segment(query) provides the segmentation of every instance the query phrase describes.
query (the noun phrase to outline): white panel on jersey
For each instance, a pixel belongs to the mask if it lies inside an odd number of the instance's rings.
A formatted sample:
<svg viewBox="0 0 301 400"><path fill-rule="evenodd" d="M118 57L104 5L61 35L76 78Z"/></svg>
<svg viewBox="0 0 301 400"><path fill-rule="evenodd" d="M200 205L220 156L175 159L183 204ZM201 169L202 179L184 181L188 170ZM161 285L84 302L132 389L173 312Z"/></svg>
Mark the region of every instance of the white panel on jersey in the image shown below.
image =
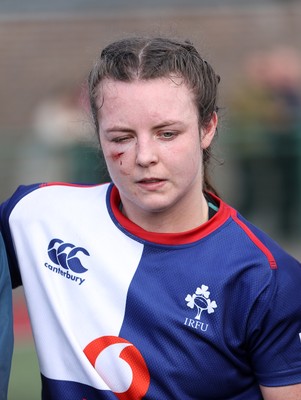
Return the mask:
<svg viewBox="0 0 301 400"><path fill-rule="evenodd" d="M11 229L17 249L22 278L40 361L41 372L50 379L70 380L87 384L99 389L107 389L107 386L83 353L84 348L92 341L99 337L107 335L118 336L123 321L128 289L142 255L143 245L123 234L111 220L107 210L105 199L107 186L85 187L77 187L55 185L36 190L20 200L10 216ZM59 240L53 242L48 255L48 247L53 239ZM85 363L87 368L77 367ZM61 261L55 262L55 257Z"/></svg>

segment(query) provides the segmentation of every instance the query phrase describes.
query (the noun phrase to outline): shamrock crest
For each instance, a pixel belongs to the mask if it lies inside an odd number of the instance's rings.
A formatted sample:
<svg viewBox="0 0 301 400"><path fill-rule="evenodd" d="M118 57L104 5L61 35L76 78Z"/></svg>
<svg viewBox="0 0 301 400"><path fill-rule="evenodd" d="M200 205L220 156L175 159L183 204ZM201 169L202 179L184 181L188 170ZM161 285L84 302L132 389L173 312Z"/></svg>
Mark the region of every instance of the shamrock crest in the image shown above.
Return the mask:
<svg viewBox="0 0 301 400"><path fill-rule="evenodd" d="M195 319L200 320L202 312L207 309L208 314L214 313L216 307L217 309L217 305L215 301L211 301L209 297L210 296L210 292L208 290L208 286L204 285L200 286L202 288L198 287L193 295L188 294L185 299L187 302L187 306L191 308L192 310L195 306L197 310L197 313L195 317Z"/></svg>

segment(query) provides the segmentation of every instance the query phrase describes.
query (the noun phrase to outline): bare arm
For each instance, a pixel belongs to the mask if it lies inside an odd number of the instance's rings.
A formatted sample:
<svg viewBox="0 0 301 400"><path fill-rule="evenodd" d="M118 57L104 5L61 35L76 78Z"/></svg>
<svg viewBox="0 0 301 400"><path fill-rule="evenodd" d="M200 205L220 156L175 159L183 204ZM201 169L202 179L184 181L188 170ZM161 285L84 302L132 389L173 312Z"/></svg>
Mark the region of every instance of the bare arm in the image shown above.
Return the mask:
<svg viewBox="0 0 301 400"><path fill-rule="evenodd" d="M301 382L300 384L290 385L289 386L273 387L260 386L260 387L264 400L301 400Z"/></svg>

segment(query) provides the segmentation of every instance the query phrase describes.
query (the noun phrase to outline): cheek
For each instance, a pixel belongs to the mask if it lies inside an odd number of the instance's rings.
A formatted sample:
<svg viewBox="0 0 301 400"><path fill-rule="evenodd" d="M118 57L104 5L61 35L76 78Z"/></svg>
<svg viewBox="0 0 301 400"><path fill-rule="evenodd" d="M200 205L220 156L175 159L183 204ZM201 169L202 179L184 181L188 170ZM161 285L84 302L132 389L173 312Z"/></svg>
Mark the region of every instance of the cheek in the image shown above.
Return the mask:
<svg viewBox="0 0 301 400"><path fill-rule="evenodd" d="M130 173L129 168L130 170L130 156L129 151L122 151L111 148L110 149L106 149L106 151L104 151L104 154L109 171L112 176L116 176L116 174L125 175L129 175Z"/></svg>
<svg viewBox="0 0 301 400"><path fill-rule="evenodd" d="M199 142L196 142L189 146L181 146L177 151L172 154L170 158L172 163L174 164L174 168L182 174L193 171L200 168L202 164L202 151Z"/></svg>
<svg viewBox="0 0 301 400"><path fill-rule="evenodd" d="M115 168L118 166L122 166L127 163L128 160L130 160L133 152L133 147L134 149L133 143L118 144L105 142L103 144L102 142L102 147L105 158L107 162L108 163L112 164Z"/></svg>
<svg viewBox="0 0 301 400"><path fill-rule="evenodd" d="M121 166L123 165L122 158L123 154L124 156L124 152L112 152L112 155L111 153L110 157L114 163L119 163L120 167Z"/></svg>
<svg viewBox="0 0 301 400"><path fill-rule="evenodd" d="M115 145L109 144L105 142L100 144L103 152L104 157L106 161L108 168L114 167L115 168L119 165L123 164L124 153L124 149L116 147Z"/></svg>

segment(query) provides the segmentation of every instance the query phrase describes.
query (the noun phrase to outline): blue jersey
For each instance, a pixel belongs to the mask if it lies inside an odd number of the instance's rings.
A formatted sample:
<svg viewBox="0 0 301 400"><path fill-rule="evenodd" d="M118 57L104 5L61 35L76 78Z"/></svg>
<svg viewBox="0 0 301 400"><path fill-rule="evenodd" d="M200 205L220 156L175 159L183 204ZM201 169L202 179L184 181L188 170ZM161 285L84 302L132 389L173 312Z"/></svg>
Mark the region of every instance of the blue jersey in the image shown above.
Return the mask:
<svg viewBox="0 0 301 400"><path fill-rule="evenodd" d="M12 305L12 291L6 255L2 237L0 234L0 400L7 400L7 395L9 378L11 365L13 346L13 328Z"/></svg>
<svg viewBox="0 0 301 400"><path fill-rule="evenodd" d="M187 232L169 234L147 232L127 219L119 210L120 200L116 186L109 184L92 186L55 184L44 184L20 188L1 208L1 225L8 249L13 285L23 284L41 371L44 400L148 399L261 400L259 384L267 386L282 386L301 382L301 265L287 254L271 239L244 219L232 208L216 197L218 211L210 220L199 227Z"/></svg>

